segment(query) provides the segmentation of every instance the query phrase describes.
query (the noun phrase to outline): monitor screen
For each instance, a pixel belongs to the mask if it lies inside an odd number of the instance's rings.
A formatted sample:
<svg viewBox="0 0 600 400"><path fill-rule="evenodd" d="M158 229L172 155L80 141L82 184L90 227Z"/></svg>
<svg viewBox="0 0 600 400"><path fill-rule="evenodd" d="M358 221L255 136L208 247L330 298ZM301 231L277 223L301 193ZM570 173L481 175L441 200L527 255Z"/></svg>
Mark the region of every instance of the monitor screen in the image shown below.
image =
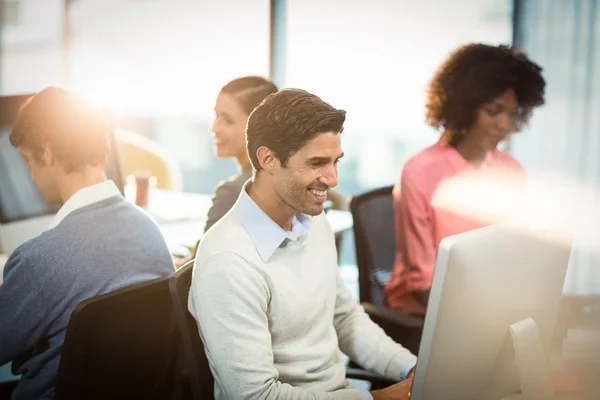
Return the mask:
<svg viewBox="0 0 600 400"><path fill-rule="evenodd" d="M3 224L55 213L59 207L49 205L37 188L31 177L31 173L27 164L21 156L19 150L12 147L9 138L12 126L18 114L19 107L32 95L0 97L0 224ZM123 193L123 180L118 156L114 144L114 137L111 137L111 150L109 154L107 165L107 176L114 181Z"/></svg>

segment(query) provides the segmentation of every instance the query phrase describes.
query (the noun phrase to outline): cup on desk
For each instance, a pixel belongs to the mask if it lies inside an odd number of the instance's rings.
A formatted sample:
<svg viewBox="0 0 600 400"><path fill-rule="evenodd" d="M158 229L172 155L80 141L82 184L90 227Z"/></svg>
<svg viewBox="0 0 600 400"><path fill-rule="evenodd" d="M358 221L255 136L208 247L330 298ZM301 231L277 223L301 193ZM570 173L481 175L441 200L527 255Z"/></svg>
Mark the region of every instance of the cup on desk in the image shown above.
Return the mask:
<svg viewBox="0 0 600 400"><path fill-rule="evenodd" d="M127 181L128 185L133 187L135 191L135 204L138 206L143 208L148 206L149 198L149 193L151 188L156 186L157 181L156 177L151 175L150 171L136 171L134 174L127 177Z"/></svg>

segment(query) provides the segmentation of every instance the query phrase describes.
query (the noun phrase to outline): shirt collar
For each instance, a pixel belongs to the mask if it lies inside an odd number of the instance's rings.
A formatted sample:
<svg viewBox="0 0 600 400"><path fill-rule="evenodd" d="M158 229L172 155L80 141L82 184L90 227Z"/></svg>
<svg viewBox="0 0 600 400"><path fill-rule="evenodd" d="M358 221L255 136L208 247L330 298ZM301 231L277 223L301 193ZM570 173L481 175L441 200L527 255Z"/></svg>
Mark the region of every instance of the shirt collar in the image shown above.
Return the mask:
<svg viewBox="0 0 600 400"><path fill-rule="evenodd" d="M236 211L243 225L249 234L262 260L266 263L279 247L286 240L295 241L303 237L310 227L311 221L311 216L301 213L297 213L294 217L291 231L285 231L262 210L247 193L247 188L252 180L250 179L244 184L238 200L235 206Z"/></svg>
<svg viewBox="0 0 600 400"><path fill-rule="evenodd" d="M106 180L106 181L80 189L67 200L58 211L51 223L49 229L55 228L67 215L79 209L89 205L103 200L113 196L121 195L120 191L112 180Z"/></svg>

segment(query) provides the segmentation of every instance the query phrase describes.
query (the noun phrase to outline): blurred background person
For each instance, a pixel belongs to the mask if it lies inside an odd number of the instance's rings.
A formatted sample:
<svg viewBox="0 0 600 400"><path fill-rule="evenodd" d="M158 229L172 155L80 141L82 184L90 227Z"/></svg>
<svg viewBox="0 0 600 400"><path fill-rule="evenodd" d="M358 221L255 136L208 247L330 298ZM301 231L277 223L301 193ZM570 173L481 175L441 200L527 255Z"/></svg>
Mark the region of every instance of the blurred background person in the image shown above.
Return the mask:
<svg viewBox="0 0 600 400"><path fill-rule="evenodd" d="M103 109L85 101L71 92L57 87L48 87L29 99L22 108L10 134L10 143L18 149L30 168L32 179L48 203L60 206L46 231L19 246L7 261L0 290L0 366L12 361L12 368L21 376L12 394L12 399L53 399L63 344L72 313L81 301L137 283L168 276L174 272L168 247L157 225L143 212L125 200L113 180L107 178L106 167L113 127L111 119Z"/></svg>
<svg viewBox="0 0 600 400"><path fill-rule="evenodd" d="M514 194L509 192L524 184L524 173L518 162L508 153L498 150L498 146L527 123L534 108L541 106L544 102L545 81L542 76L540 67L528 59L526 55L512 47L477 44L467 44L452 52L435 73L428 87L426 103L426 120L429 125L442 132L439 141L408 159L402 170L400 180L394 188L395 225L396 229L396 259L391 277L385 288L386 301L390 307L409 313L424 314L432 281L438 245L443 238L483 226L490 222L496 202L506 201L505 207L510 204Z"/></svg>
<svg viewBox="0 0 600 400"><path fill-rule="evenodd" d="M246 149L246 138L245 133L246 123L250 114L261 102L268 95L277 91L275 84L264 78L256 76L248 76L232 80L222 88L216 100L215 111L215 118L212 124L211 129L214 140L214 154L220 158L234 158L239 169L239 173L218 184L212 195L212 205L208 212L205 232L209 229L232 208L238 197L244 183L252 177L252 168L249 161Z"/></svg>

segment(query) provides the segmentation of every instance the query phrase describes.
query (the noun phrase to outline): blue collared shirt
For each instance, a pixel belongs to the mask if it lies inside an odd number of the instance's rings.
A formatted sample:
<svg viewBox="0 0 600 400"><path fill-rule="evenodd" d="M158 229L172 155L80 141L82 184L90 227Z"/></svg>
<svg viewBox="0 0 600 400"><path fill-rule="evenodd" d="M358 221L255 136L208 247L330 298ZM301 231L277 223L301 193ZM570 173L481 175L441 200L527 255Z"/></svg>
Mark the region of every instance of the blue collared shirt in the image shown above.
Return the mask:
<svg viewBox="0 0 600 400"><path fill-rule="evenodd" d="M235 207L239 217L243 225L248 232L262 260L266 263L271 257L283 242L287 239L294 241L308 232L311 225L311 216L301 213L297 213L293 219L291 231L286 231L268 216L254 201L248 194L246 190L250 180L244 186Z"/></svg>

